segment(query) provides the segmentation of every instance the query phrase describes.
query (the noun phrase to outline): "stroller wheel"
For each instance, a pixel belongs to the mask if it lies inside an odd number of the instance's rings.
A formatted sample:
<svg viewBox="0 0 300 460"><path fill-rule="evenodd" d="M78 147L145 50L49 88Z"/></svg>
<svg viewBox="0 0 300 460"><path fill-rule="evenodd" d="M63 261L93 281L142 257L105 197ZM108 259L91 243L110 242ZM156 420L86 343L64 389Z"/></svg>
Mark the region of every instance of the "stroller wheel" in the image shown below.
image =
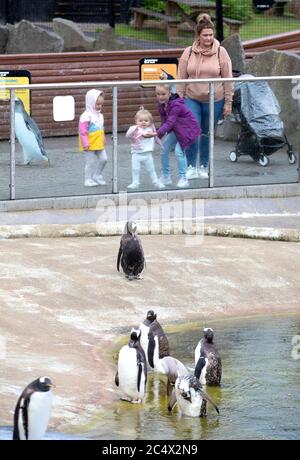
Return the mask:
<svg viewBox="0 0 300 460"><path fill-rule="evenodd" d="M237 155L235 151L231 151L229 155L230 160L233 162L237 162L237 158L238 159Z"/></svg>
<svg viewBox="0 0 300 460"><path fill-rule="evenodd" d="M267 156L263 155L259 157L258 161L260 165L264 167L268 165L269 163L269 158Z"/></svg>
<svg viewBox="0 0 300 460"><path fill-rule="evenodd" d="M289 164L295 164L296 162L296 158L294 154L295 153L288 153L288 158Z"/></svg>

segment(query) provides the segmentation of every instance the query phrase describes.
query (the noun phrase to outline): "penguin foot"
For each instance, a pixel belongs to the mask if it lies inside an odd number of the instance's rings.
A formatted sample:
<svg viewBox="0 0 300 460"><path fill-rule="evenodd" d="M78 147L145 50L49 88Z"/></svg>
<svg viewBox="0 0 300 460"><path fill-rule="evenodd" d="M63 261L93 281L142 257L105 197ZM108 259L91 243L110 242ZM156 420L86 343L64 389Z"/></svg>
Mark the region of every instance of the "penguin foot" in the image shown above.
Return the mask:
<svg viewBox="0 0 300 460"><path fill-rule="evenodd" d="M141 280L144 278L140 275L141 274L137 275L136 274L135 279Z"/></svg>
<svg viewBox="0 0 300 460"><path fill-rule="evenodd" d="M127 278L130 282L131 281L134 279L134 275L128 275Z"/></svg>

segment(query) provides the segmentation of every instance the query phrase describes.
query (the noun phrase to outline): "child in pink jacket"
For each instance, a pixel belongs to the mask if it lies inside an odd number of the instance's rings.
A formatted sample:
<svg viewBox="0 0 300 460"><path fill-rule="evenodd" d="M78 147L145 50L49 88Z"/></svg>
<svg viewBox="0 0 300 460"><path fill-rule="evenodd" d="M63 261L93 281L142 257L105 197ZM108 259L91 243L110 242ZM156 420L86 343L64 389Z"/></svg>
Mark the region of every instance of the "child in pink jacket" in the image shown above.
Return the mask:
<svg viewBox="0 0 300 460"><path fill-rule="evenodd" d="M161 145L160 140L156 137L147 138L143 137L148 133L153 133L157 132L153 123L153 118L150 112L141 107L135 115L135 124L128 129L126 135L131 141L132 169L132 183L126 188L133 189L139 188L140 182L140 168L141 164L144 164L147 171L154 186L158 188L164 188L164 186L158 179L155 169L152 153L154 149L155 141Z"/></svg>
<svg viewBox="0 0 300 460"><path fill-rule="evenodd" d="M103 91L92 89L87 91L85 99L86 109L80 117L79 122L79 142L80 150L85 152L86 163L85 166L85 176L84 185L88 187L101 185L105 185L106 183L102 176L102 172L107 162L107 156L104 145L105 145L104 130L104 118L101 112L104 101Z"/></svg>

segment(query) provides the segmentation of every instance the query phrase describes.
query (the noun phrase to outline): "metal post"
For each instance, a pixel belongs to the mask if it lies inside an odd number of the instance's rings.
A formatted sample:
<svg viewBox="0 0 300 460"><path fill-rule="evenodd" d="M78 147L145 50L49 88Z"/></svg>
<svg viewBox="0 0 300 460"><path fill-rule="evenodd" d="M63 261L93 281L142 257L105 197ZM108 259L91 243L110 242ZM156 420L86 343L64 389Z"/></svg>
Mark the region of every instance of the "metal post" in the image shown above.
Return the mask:
<svg viewBox="0 0 300 460"><path fill-rule="evenodd" d="M15 151L15 90L11 88L10 93L10 199L13 200L15 199L15 166L16 162Z"/></svg>
<svg viewBox="0 0 300 460"><path fill-rule="evenodd" d="M210 83L209 84L209 187L213 187L214 185L214 83L212 82Z"/></svg>
<svg viewBox="0 0 300 460"><path fill-rule="evenodd" d="M113 86L112 93L113 98L112 107L112 135L113 139L112 154L113 155L112 160L113 187L113 193L118 193L118 99L117 101L118 95L118 88L115 86Z"/></svg>
<svg viewBox="0 0 300 460"><path fill-rule="evenodd" d="M297 99L298 110L297 117L297 130L300 131L300 91L299 91ZM296 153L296 159L298 166L298 181L300 184L300 153L298 153L298 156ZM300 136L298 136L298 152L300 152ZM299 88L300 88L300 80L296 80L296 87Z"/></svg>
<svg viewBox="0 0 300 460"><path fill-rule="evenodd" d="M216 0L216 37L219 42L222 42L224 38L223 23L223 9L222 0Z"/></svg>
<svg viewBox="0 0 300 460"><path fill-rule="evenodd" d="M109 26L113 28L114 30L115 26L115 7L114 0L111 0L109 3L108 11L109 19Z"/></svg>

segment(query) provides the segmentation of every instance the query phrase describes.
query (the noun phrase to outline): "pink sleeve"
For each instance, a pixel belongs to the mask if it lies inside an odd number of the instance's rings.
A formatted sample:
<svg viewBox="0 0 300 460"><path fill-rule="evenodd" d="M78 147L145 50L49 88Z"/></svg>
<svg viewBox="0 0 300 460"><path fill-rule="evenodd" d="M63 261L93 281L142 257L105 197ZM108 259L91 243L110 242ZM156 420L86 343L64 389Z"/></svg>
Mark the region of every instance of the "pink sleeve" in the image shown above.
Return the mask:
<svg viewBox="0 0 300 460"><path fill-rule="evenodd" d="M79 134L83 148L87 148L89 147L88 132L88 127L89 123L87 121L85 122L79 122Z"/></svg>
<svg viewBox="0 0 300 460"><path fill-rule="evenodd" d="M132 126L131 126L126 133L126 137L131 139L132 138L136 136L138 131L138 129L136 125Z"/></svg>
<svg viewBox="0 0 300 460"><path fill-rule="evenodd" d="M156 134L155 138L155 142L159 145L162 146L162 143L158 136ZM156 128L154 124L152 124L151 127L153 131L153 132L157 133L157 132Z"/></svg>

